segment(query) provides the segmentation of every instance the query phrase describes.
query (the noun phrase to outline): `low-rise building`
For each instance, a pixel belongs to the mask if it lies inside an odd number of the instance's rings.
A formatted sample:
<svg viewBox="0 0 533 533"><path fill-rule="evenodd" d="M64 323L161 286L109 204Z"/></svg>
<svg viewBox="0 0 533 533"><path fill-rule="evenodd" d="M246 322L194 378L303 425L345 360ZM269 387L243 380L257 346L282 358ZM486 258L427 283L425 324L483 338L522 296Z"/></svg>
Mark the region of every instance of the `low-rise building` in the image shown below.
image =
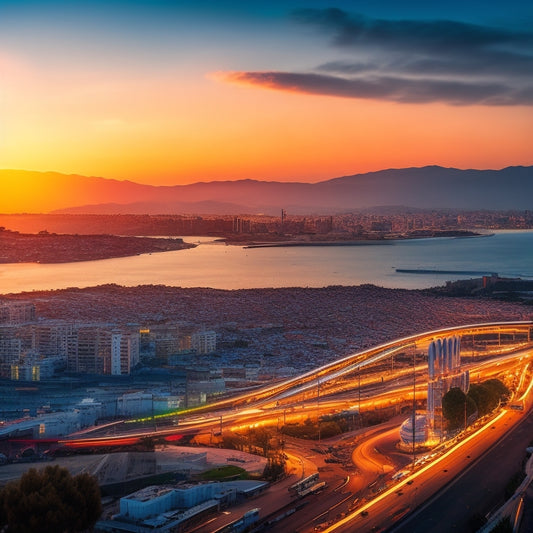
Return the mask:
<svg viewBox="0 0 533 533"><path fill-rule="evenodd" d="M19 362L11 365L10 378L15 381L39 381L43 379L49 379L53 377L57 364L57 359L53 358L40 358L37 356L21 358Z"/></svg>
<svg viewBox="0 0 533 533"><path fill-rule="evenodd" d="M216 349L216 332L211 330L206 331L202 331L191 334L191 348L199 354L208 354L214 352Z"/></svg>
<svg viewBox="0 0 533 533"><path fill-rule="evenodd" d="M118 397L116 401L117 406L116 409L116 415L129 417L134 415L153 414L153 398L151 393L141 392L133 392L131 393L126 393Z"/></svg>
<svg viewBox="0 0 533 533"><path fill-rule="evenodd" d="M2 301L0 304L0 324L11 325L21 324L36 321L36 316L35 306L32 302L14 301Z"/></svg>
<svg viewBox="0 0 533 533"><path fill-rule="evenodd" d="M187 531L201 519L235 503L238 495L245 497L250 497L265 489L269 484L265 482L236 481L232 482L211 482L194 485L186 484L175 486L150 486L120 499L120 513L114 516L112 520L101 521L96 524L98 531L129 531L139 533L148 533L155 530L162 532L177 531ZM247 512L238 520L244 527L234 531L243 531L259 520L259 509L254 509Z"/></svg>
<svg viewBox="0 0 533 533"><path fill-rule="evenodd" d="M121 330L108 325L88 325L76 327L68 339L67 366L68 370L73 372L95 374L129 375L132 369L139 361L139 333L135 331Z"/></svg>

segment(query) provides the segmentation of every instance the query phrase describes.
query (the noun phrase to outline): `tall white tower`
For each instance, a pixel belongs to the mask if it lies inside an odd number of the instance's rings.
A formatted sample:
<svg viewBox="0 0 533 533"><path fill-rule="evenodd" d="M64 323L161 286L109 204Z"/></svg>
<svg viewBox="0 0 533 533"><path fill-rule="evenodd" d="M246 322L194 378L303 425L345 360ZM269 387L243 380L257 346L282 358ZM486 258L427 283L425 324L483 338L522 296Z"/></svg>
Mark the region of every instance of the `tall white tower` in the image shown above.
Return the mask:
<svg viewBox="0 0 533 533"><path fill-rule="evenodd" d="M460 336L454 336L441 339L437 339L431 342L428 351L428 371L429 375L427 397L427 422L430 433L440 441L443 433L442 400L443 396L453 387L458 387L466 394L469 388L469 371L461 372Z"/></svg>

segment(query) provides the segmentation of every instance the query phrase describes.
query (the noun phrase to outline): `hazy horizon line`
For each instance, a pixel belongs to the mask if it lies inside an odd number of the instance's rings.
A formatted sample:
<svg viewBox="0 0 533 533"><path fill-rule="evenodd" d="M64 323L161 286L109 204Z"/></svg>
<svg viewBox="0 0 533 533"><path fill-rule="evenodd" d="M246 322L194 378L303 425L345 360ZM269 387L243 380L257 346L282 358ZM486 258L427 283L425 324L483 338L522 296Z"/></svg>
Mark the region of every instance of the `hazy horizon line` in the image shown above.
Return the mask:
<svg viewBox="0 0 533 533"><path fill-rule="evenodd" d="M399 166L381 168L373 170L350 173L320 178L315 181L308 181L294 180L290 178L286 180L253 177L247 178L240 178L202 179L185 183L163 184L144 182L129 178L108 177L99 175L85 174L74 172L66 172L54 170L40 170L16 168L0 168L0 172L18 172L44 174L57 174L68 177L73 176L94 179L100 179L108 181L129 182L134 184L152 187L172 187L204 184L234 182L244 182L248 181L270 183L295 184L316 184L340 178L370 174L389 171L430 168L440 168L449 170L472 171L499 171L511 168L524 168L533 167L533 162L530 164L513 164L507 165L497 168L485 168L448 166L441 164L412 165L403 167Z"/></svg>

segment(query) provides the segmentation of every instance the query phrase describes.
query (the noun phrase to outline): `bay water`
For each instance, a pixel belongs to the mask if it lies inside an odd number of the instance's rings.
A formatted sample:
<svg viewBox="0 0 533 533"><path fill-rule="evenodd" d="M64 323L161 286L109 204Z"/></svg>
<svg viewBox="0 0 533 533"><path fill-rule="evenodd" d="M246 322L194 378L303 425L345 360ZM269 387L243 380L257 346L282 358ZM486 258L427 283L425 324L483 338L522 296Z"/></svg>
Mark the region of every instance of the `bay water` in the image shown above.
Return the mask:
<svg viewBox="0 0 533 533"><path fill-rule="evenodd" d="M322 287L332 285L374 284L382 287L416 289L442 285L448 280L478 277L483 273L494 273L508 277L533 278L533 230L518 231L497 231L491 236L463 238L437 238L391 241L385 244L359 244L352 246L315 246L248 248L224 244L207 237L184 237L184 241L198 243L196 248L185 250L95 261L57 264L0 264L0 294L16 293L25 291L61 289L69 287L85 287L111 283L127 286L154 284L185 287L209 287L219 289L234 289L275 287ZM398 273L397 269L415 271Z"/></svg>

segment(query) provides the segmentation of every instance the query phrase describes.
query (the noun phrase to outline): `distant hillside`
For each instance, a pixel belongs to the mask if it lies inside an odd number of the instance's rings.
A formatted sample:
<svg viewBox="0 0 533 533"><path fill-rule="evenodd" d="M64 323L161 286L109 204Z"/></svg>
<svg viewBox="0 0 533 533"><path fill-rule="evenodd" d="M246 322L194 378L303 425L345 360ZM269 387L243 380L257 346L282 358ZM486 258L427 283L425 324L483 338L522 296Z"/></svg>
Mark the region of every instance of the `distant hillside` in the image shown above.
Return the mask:
<svg viewBox="0 0 533 533"><path fill-rule="evenodd" d="M47 212L57 209L61 209L89 203L98 203L116 201L125 204L138 201L151 191L152 187L134 183L129 181L121 181L96 177L88 177L77 175L66 175L54 172L40 172L17 170L0 170L0 182L2 186L2 193L0 197L0 212L4 213L15 212L26 212L30 213Z"/></svg>
<svg viewBox="0 0 533 533"><path fill-rule="evenodd" d="M0 199L0 212L44 212L106 214L191 214L195 213L216 214L278 214L281 208L292 214L326 214L378 206L393 206L402 205L414 208L447 208L500 210L509 209L533 209L533 167L510 167L500 170L463 170L433 166L418 168L392 169L337 178L313 184L290 182L285 183L250 180L203 182L188 185L166 186L149 186L132 182L54 173L0 170L3 193Z"/></svg>

